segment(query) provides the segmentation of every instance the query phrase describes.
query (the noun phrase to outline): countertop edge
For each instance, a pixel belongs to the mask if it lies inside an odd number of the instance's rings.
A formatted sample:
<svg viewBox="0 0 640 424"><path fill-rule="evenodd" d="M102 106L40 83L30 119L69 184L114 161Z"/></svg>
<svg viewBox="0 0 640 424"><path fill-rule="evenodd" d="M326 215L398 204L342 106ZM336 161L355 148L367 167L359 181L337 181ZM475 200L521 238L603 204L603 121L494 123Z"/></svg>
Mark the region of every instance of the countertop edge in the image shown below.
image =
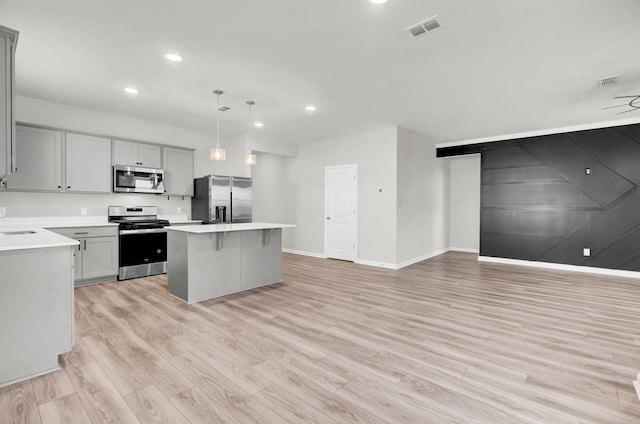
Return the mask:
<svg viewBox="0 0 640 424"><path fill-rule="evenodd" d="M243 231L248 231L266 229L272 229L293 228L297 226L293 224L265 223L241 223L237 224L213 224L205 225L179 226L174 228L168 227L164 227L169 231L175 231L193 234L200 234L224 232Z"/></svg>

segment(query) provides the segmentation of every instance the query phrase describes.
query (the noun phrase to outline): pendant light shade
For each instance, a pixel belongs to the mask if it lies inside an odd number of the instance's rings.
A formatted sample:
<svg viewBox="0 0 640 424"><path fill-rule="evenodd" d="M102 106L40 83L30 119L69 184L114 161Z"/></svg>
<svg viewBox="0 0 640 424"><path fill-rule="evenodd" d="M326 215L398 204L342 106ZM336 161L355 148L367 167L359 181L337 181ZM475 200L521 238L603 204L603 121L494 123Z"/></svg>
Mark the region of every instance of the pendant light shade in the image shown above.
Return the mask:
<svg viewBox="0 0 640 424"><path fill-rule="evenodd" d="M257 156L250 151L249 152L246 156L245 154L245 163L248 165L252 165L252 166L257 164Z"/></svg>
<svg viewBox="0 0 640 424"><path fill-rule="evenodd" d="M220 97L224 92L221 90L214 90L214 92L217 96L216 122L216 144L215 148L210 149L210 160L222 161L226 159L226 151L220 147L220 136L219 132L220 124L219 115L221 107L220 106Z"/></svg>
<svg viewBox="0 0 640 424"><path fill-rule="evenodd" d="M253 130L252 119L252 107L256 102L249 100L245 102L248 105L249 109L248 133L248 144L249 150L245 157L245 164L253 166L257 164L257 156L252 153L251 146L251 138Z"/></svg>
<svg viewBox="0 0 640 424"><path fill-rule="evenodd" d="M219 161L226 160L226 150L218 147L217 147L210 149L210 160L214 160Z"/></svg>

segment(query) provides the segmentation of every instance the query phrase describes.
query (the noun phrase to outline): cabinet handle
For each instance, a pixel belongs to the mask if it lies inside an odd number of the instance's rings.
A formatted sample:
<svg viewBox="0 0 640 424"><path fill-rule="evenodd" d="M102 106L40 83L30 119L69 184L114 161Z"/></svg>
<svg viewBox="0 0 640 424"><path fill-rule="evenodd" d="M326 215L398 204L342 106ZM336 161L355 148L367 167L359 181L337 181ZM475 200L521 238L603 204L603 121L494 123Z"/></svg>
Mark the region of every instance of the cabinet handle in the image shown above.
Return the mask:
<svg viewBox="0 0 640 424"><path fill-rule="evenodd" d="M90 233L88 232L76 232L73 234L78 235L85 235Z"/></svg>
<svg viewBox="0 0 640 424"><path fill-rule="evenodd" d="M87 248L87 241L85 238L84 243L84 250L88 249Z"/></svg>
<svg viewBox="0 0 640 424"><path fill-rule="evenodd" d="M68 186L67 185L67 189L70 189L72 187Z"/></svg>
<svg viewBox="0 0 640 424"><path fill-rule="evenodd" d="M56 186L60 189L61 187L61 185Z"/></svg>

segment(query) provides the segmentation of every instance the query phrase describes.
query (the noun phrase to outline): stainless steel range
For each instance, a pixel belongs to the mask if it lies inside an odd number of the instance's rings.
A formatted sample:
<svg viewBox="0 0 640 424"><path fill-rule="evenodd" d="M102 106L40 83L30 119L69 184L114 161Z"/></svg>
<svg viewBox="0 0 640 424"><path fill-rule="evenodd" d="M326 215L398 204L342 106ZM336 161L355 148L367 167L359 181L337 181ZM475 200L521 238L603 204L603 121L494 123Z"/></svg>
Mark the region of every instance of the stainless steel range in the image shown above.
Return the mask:
<svg viewBox="0 0 640 424"><path fill-rule="evenodd" d="M119 224L119 271L118 280L129 279L158 274L166 273L167 249L167 230L163 228L169 225L169 221L157 219L157 206L109 206L108 211L108 221Z"/></svg>

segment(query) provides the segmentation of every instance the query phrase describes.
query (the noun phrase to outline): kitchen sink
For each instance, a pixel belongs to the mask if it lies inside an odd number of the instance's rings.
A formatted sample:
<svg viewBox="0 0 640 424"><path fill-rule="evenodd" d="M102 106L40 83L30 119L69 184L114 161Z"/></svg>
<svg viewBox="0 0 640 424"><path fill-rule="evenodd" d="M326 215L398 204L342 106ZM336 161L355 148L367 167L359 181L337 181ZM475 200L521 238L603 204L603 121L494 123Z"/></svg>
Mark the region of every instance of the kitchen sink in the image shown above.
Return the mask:
<svg viewBox="0 0 640 424"><path fill-rule="evenodd" d="M29 230L24 230L22 231L4 231L0 232L0 235L17 235L34 234L37 232Z"/></svg>

